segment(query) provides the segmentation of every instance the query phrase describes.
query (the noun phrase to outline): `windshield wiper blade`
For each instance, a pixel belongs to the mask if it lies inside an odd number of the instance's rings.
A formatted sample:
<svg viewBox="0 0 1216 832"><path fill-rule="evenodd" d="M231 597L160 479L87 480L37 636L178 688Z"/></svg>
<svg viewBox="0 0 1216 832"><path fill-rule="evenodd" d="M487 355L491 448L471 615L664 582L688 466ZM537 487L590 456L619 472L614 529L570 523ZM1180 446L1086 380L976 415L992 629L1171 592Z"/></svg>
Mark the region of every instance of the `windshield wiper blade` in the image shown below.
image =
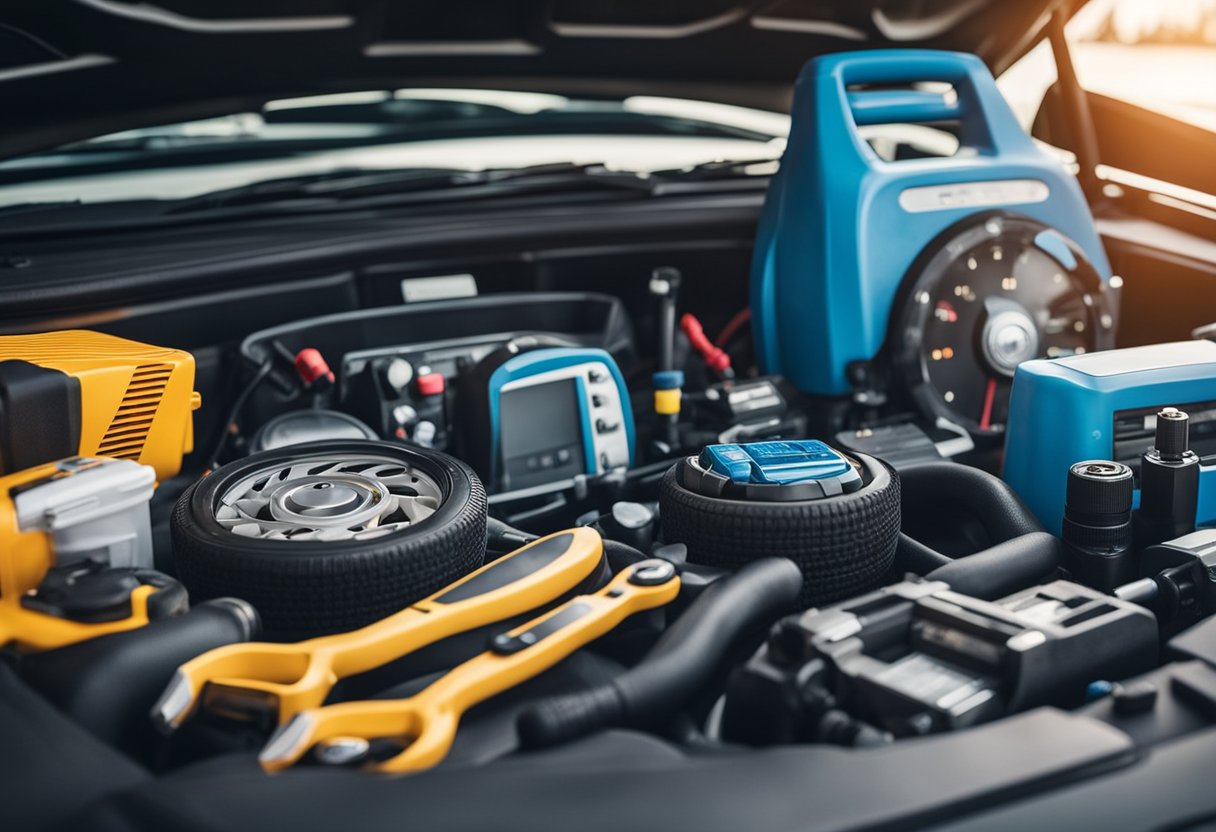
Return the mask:
<svg viewBox="0 0 1216 832"><path fill-rule="evenodd" d="M467 196L492 196L501 191L510 192L589 185L604 185L649 190L650 184L646 177L634 173L614 172L601 167L563 163L512 169L493 169L481 171L442 169L407 169L383 171L346 171L266 181L201 195L176 202L164 213L175 214L281 202L298 202L322 205L383 196L436 195L455 190L468 190Z"/></svg>
<svg viewBox="0 0 1216 832"><path fill-rule="evenodd" d="M0 237L21 233L93 230L176 225L207 221L230 221L265 217L404 208L520 197L648 198L713 191L751 190L766 186L767 177L720 171L701 180L687 169L653 174L609 170L601 165L562 163L521 168L474 171L431 168L376 171L339 171L264 181L175 200L144 199L98 203L74 202L25 203L0 209L0 217L12 222L0 223Z"/></svg>
<svg viewBox="0 0 1216 832"><path fill-rule="evenodd" d="M700 163L687 168L666 170L654 172L656 177L704 181L709 180L772 175L779 165L779 158L761 157L752 159L736 160L716 160Z"/></svg>
<svg viewBox="0 0 1216 832"><path fill-rule="evenodd" d="M0 216L11 216L19 214L29 214L44 211L51 211L80 206L84 204L81 199L73 200L45 201L37 202L17 203L6 205L0 205Z"/></svg>
<svg viewBox="0 0 1216 832"><path fill-rule="evenodd" d="M392 180L403 192L418 188L443 187L462 172L457 170L427 168L423 169L403 169L375 173L359 170L341 170L325 173L280 178L260 181L177 200L165 213L181 213L276 201L286 199L329 198L337 191L373 176L386 183Z"/></svg>

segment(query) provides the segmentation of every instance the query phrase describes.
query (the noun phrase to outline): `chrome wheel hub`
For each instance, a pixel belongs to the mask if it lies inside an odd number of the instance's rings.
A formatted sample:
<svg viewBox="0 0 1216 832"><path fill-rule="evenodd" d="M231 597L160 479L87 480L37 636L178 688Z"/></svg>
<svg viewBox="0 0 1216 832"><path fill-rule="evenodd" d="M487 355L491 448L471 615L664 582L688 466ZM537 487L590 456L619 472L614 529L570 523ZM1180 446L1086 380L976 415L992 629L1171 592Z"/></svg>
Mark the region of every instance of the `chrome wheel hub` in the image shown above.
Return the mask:
<svg viewBox="0 0 1216 832"><path fill-rule="evenodd" d="M222 494L215 519L234 534L261 539L311 541L365 540L389 534L432 516L442 503L442 491L434 479L422 471L387 456L334 456L310 458L266 466L233 484Z"/></svg>

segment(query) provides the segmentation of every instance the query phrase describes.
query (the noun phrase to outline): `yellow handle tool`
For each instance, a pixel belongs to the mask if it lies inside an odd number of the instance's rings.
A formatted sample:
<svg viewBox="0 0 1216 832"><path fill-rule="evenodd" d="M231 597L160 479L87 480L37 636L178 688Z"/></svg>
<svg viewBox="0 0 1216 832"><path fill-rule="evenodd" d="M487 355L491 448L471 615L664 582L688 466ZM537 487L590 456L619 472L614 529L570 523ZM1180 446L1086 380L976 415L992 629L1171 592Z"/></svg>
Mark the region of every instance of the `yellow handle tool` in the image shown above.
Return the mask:
<svg viewBox="0 0 1216 832"><path fill-rule="evenodd" d="M630 566L597 593L577 597L526 624L493 639L488 651L466 661L414 696L397 700L347 702L303 712L278 729L258 758L264 770L273 773L290 766L316 746L320 761L347 764L368 758L372 740L389 740L406 746L394 756L369 762L366 767L382 773L405 773L427 769L442 761L451 747L462 715L471 707L549 669L576 650L608 632L632 614L667 604L677 596L680 582L674 567L666 561L651 559Z"/></svg>
<svg viewBox="0 0 1216 832"><path fill-rule="evenodd" d="M227 716L239 717L272 712L280 724L302 711L321 706L337 680L379 667L444 638L518 616L558 600L590 577L601 564L603 553L601 536L590 528L577 528L546 536L500 558L410 607L358 630L316 638L292 644L254 643L235 644L215 649L181 666L151 712L154 723L165 733L176 729L195 711L202 696L204 709Z"/></svg>

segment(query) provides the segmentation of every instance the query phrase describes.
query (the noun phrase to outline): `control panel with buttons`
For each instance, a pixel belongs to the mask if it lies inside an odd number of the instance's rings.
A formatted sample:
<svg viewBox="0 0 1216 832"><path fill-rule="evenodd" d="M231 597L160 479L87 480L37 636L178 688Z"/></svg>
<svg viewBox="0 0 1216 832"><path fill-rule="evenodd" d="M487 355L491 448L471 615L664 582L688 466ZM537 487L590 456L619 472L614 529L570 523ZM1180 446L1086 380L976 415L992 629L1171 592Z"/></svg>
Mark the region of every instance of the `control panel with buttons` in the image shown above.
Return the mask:
<svg viewBox="0 0 1216 832"><path fill-rule="evenodd" d="M502 337L412 344L349 352L342 356L339 384L339 399L342 409L366 421L383 437L441 450L450 450L451 421L457 414L452 411L447 400L447 390L461 373L501 345Z"/></svg>
<svg viewBox="0 0 1216 832"><path fill-rule="evenodd" d="M628 403L628 393L611 357L599 350L553 348L527 352L505 362L500 370L506 378L498 389L499 444L498 479L502 491L527 488L582 474L596 474L630 465L632 454L632 417L621 403Z"/></svg>
<svg viewBox="0 0 1216 832"><path fill-rule="evenodd" d="M635 435L629 393L621 371L611 353L598 348L555 344L551 338L523 335L494 344L486 338L447 343L427 343L349 353L343 356L340 397L344 409L363 416L384 437L451 452L470 463L492 493L528 489L631 466Z"/></svg>

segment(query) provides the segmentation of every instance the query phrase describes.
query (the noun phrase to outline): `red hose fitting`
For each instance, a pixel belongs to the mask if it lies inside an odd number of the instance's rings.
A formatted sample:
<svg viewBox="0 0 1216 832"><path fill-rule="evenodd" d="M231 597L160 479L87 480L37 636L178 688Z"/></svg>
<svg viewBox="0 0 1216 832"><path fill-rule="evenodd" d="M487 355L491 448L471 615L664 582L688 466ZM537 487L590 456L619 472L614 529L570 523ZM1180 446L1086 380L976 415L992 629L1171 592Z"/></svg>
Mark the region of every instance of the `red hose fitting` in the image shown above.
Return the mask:
<svg viewBox="0 0 1216 832"><path fill-rule="evenodd" d="M728 354L714 345L705 333L699 320L693 314L685 313L680 320L680 327L693 347L702 357L707 366L712 370L723 375L731 375L731 360Z"/></svg>

